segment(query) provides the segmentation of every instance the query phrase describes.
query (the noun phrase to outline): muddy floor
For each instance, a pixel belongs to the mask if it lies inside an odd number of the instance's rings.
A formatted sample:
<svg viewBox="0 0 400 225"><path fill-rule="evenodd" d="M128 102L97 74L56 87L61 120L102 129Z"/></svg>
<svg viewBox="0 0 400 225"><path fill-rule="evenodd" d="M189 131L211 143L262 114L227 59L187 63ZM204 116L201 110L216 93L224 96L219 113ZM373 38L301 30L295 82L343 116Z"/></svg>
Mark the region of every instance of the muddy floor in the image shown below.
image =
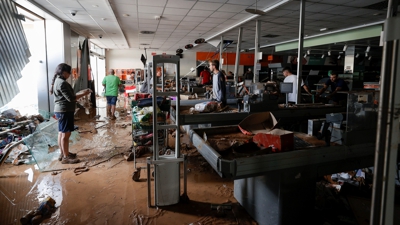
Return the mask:
<svg viewBox="0 0 400 225"><path fill-rule="evenodd" d="M102 99L97 102L98 108L91 111L89 115L85 114L84 110L80 110L76 124L81 132L79 141L70 148L72 152L76 152L81 163L73 165L63 165L55 158L41 171L34 165L26 165L14 166L6 163L0 167L0 225L13 224L20 224L20 218L29 211L38 207L40 201L49 196L55 199L57 209L50 217L45 219L41 224L64 225L71 224L75 225L84 224L105 225L109 224L122 225L185 224L189 225L222 224L257 224L237 202L233 195L233 180L221 179L195 148L191 147L187 136L181 137L182 147L182 154L188 154L187 183L189 203L181 203L167 207L149 208L147 202L147 171L143 169L140 175L140 180L136 182L131 179L134 171L134 162L125 160L124 155L131 150L132 143L131 132L131 117L122 111L124 105L120 100L117 104L120 117L115 121L109 121L105 119L105 103ZM344 185L343 190L340 194L331 189L327 189L326 180L324 184L317 183L316 202L314 214L317 222L308 224L334 225L339 224L369 224L370 200L371 188L366 185L364 189ZM231 209L220 212L211 208L211 204L222 204L227 203L233 205ZM396 190L396 225L400 220L400 191ZM145 161L150 152L137 159L137 167L146 167ZM78 167L86 167L90 169L78 175L73 170ZM152 193L152 204L154 204L154 182L151 177ZM171 137L169 146L173 143ZM298 224L305 224L303 220ZM94 117L100 114L100 118Z"/></svg>
<svg viewBox="0 0 400 225"><path fill-rule="evenodd" d="M20 224L19 219L30 210L37 208L40 201L49 196L56 200L57 211L49 218L45 219L41 224L138 224L142 225L155 224L257 224L237 202L233 196L233 181L220 178L196 150L189 148L183 152L189 155L188 166L188 195L190 202L159 208L147 208L147 183L146 170L141 171L140 181L136 182L132 180L134 165L133 161L126 161L122 154L130 150L132 144L130 123L132 118L123 113L116 121L105 120L105 105L104 101L98 101L98 108L87 115L81 109L76 122L81 132L79 142L70 147L71 152L76 152L81 163L73 165L64 165L55 159L46 170L66 169L56 173L46 172L41 172L33 165L25 165L15 166L5 163L0 169L0 224ZM220 214L211 209L211 204L220 204L223 203L232 203L232 209ZM72 169L82 166L88 166L89 170L77 176ZM146 154L137 160L137 167L145 167ZM188 143L187 137L183 137L182 142ZM99 119L95 120L94 115L102 115ZM154 205L154 196L151 197ZM123 124L128 125L125 129ZM32 175L28 176L30 170ZM119 111L123 107L118 107ZM152 179L152 189L154 184Z"/></svg>

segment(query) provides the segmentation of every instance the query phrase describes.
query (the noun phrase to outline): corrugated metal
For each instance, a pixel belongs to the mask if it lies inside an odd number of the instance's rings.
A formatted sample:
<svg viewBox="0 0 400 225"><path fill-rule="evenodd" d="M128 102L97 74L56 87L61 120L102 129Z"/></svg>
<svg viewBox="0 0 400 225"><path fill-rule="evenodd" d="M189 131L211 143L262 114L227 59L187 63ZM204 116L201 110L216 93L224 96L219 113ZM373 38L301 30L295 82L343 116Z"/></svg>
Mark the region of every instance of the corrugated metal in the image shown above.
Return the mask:
<svg viewBox="0 0 400 225"><path fill-rule="evenodd" d="M0 107L6 104L20 92L16 81L22 77L21 71L29 61L30 53L29 48L21 22L16 16L18 14L16 6L14 2L10 0L1 0L0 3Z"/></svg>

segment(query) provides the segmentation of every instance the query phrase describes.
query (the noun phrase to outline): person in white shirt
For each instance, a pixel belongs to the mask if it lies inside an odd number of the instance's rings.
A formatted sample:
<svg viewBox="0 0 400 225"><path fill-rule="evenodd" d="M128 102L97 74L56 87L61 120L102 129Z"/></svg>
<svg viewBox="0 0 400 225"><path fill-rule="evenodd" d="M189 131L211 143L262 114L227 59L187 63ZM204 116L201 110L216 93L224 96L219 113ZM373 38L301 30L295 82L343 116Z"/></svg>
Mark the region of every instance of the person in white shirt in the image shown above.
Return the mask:
<svg viewBox="0 0 400 225"><path fill-rule="evenodd" d="M293 83L293 91L292 93L288 93L288 102L291 102L296 103L297 101L297 89L298 91L297 78L298 80L297 75L292 74L291 70L289 67L285 67L282 72L285 78L284 81L284 83ZM311 95L311 94L307 86L305 85L303 79L301 82L301 85L307 93Z"/></svg>

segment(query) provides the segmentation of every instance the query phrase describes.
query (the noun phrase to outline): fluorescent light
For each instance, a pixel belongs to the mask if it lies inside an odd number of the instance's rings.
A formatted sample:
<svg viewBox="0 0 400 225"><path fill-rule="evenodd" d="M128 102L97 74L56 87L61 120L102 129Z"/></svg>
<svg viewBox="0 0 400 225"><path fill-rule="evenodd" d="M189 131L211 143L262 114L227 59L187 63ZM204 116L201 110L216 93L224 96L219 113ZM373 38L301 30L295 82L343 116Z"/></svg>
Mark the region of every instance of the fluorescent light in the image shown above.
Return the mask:
<svg viewBox="0 0 400 225"><path fill-rule="evenodd" d="M343 51L346 51L348 46L346 45L344 45Z"/></svg>
<svg viewBox="0 0 400 225"><path fill-rule="evenodd" d="M308 57L307 56L307 54L304 54L304 58Z"/></svg>
<svg viewBox="0 0 400 225"><path fill-rule="evenodd" d="M331 56L331 51L329 49L328 54L328 56Z"/></svg>
<svg viewBox="0 0 400 225"><path fill-rule="evenodd" d="M371 60L372 56L369 56L368 60Z"/></svg>
<svg viewBox="0 0 400 225"><path fill-rule="evenodd" d="M368 57L368 52L365 52L365 57Z"/></svg>
<svg viewBox="0 0 400 225"><path fill-rule="evenodd" d="M359 57L359 53L357 53L355 57L358 58Z"/></svg>
<svg viewBox="0 0 400 225"><path fill-rule="evenodd" d="M370 46L368 46L366 50L367 54L370 50Z"/></svg>
<svg viewBox="0 0 400 225"><path fill-rule="evenodd" d="M322 54L321 58L324 58L325 56L325 54Z"/></svg>
<svg viewBox="0 0 400 225"><path fill-rule="evenodd" d="M340 55L336 58L339 59L341 58L341 55Z"/></svg>
<svg viewBox="0 0 400 225"><path fill-rule="evenodd" d="M320 30L321 32L324 31L328 30L328 28L321 28Z"/></svg>
<svg viewBox="0 0 400 225"><path fill-rule="evenodd" d="M307 49L307 53L309 56L311 51L309 49L308 51Z"/></svg>

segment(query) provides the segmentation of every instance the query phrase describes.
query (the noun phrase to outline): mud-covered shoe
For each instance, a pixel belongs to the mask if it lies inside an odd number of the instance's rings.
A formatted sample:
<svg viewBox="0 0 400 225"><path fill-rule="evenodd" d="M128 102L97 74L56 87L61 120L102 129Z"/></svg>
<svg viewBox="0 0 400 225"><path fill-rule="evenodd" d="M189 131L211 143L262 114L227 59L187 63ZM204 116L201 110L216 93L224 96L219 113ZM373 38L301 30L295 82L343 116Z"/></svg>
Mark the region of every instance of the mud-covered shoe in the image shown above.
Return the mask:
<svg viewBox="0 0 400 225"><path fill-rule="evenodd" d="M74 159L74 157L75 159L77 155L78 154L74 153L69 152L69 157ZM63 152L62 154L61 152L58 158L59 161L62 161L63 156Z"/></svg>
<svg viewBox="0 0 400 225"><path fill-rule="evenodd" d="M63 157L61 163L64 164L75 164L80 162L80 160L75 158L65 157Z"/></svg>

